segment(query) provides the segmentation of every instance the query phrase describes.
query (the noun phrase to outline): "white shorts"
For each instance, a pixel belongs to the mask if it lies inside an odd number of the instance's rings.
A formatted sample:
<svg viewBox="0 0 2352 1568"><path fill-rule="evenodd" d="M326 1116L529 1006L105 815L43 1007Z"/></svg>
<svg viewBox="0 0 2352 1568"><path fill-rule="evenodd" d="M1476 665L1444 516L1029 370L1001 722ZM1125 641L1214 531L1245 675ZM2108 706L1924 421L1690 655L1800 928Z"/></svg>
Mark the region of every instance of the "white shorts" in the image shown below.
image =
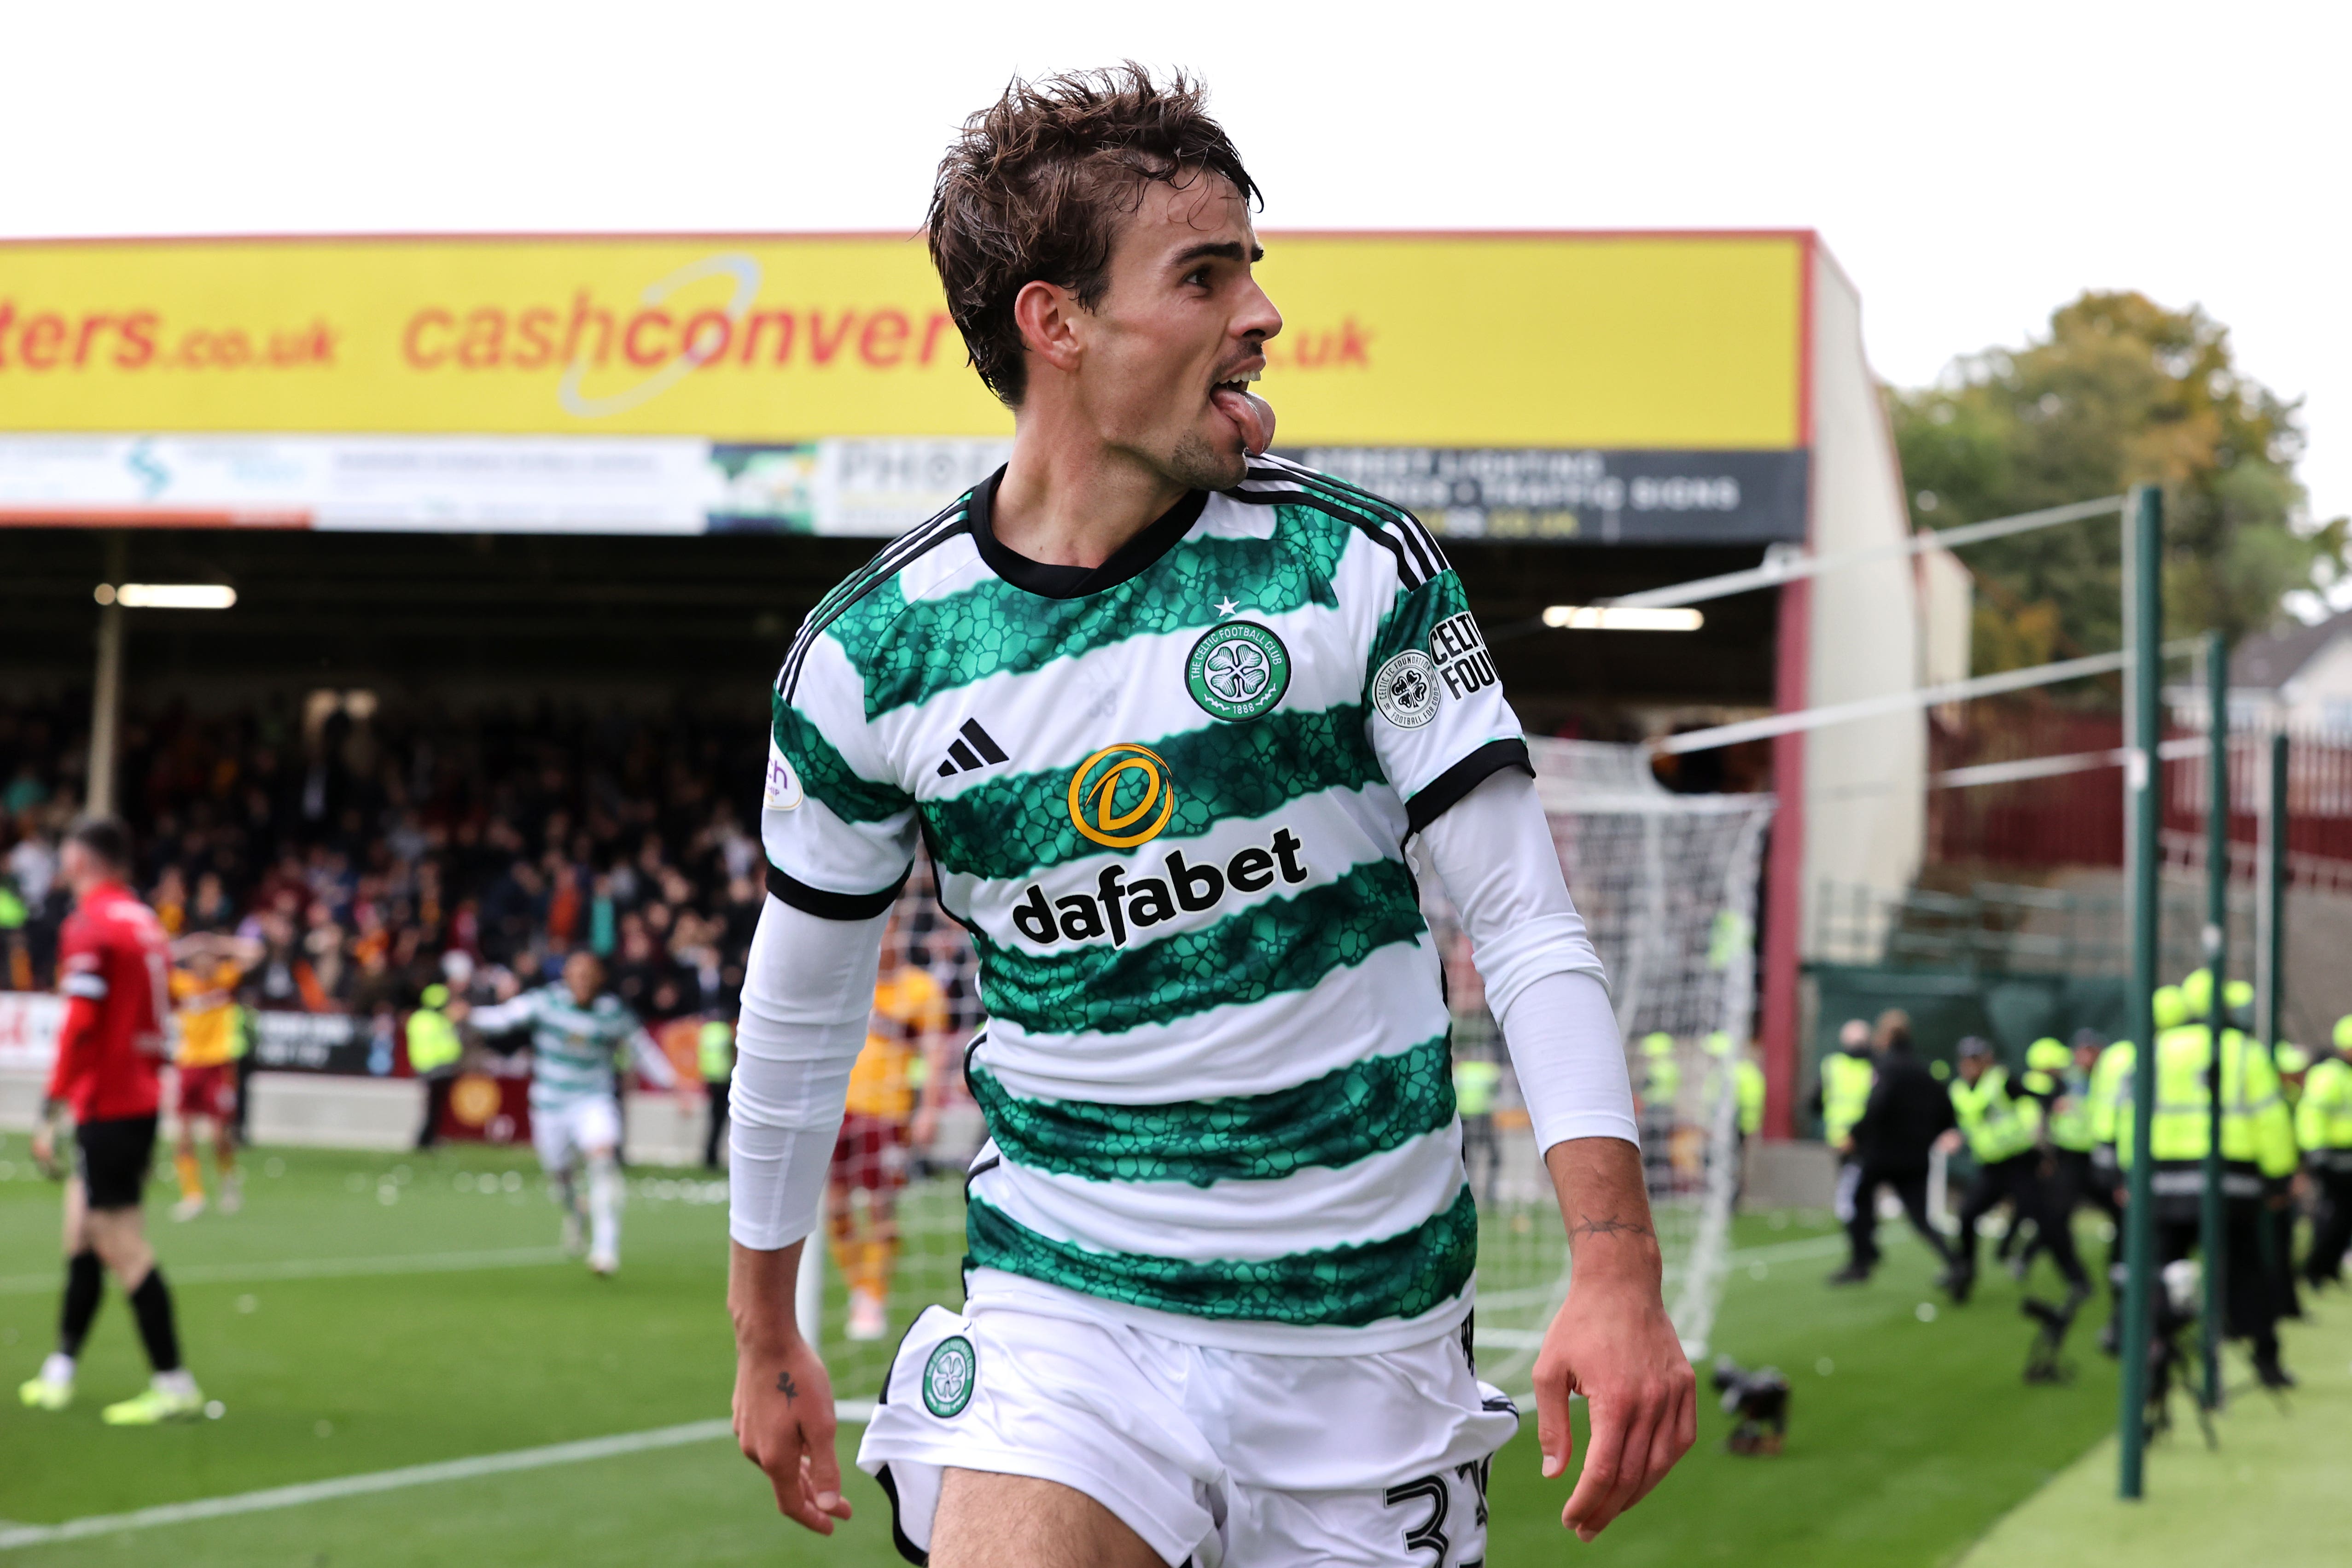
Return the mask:
<svg viewBox="0 0 2352 1568"><path fill-rule="evenodd" d="M582 1153L593 1150L617 1151L621 1134L618 1107L609 1097L592 1096L531 1108L532 1141L544 1170L558 1172L569 1169Z"/></svg>
<svg viewBox="0 0 2352 1568"><path fill-rule="evenodd" d="M1199 1347L1121 1324L1067 1293L1043 1289L971 1302L963 1315L932 1306L912 1326L897 1352L856 1461L892 1498L898 1550L911 1562L926 1561L944 1468L1044 1478L1087 1494L1124 1521L1169 1564L1203 1568L1297 1568L1307 1563L1381 1568L1475 1568L1485 1561L1486 1468L1519 1422L1512 1401L1474 1375L1462 1333L1383 1354L1270 1355Z"/></svg>

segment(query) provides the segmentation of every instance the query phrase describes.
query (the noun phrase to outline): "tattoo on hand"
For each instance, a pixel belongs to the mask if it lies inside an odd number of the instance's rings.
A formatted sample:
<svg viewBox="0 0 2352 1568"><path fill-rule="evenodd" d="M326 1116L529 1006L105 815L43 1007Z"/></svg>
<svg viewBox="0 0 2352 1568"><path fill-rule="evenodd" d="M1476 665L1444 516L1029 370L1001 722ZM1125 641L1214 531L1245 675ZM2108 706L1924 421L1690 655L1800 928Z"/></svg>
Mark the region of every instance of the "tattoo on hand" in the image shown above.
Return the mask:
<svg viewBox="0 0 2352 1568"><path fill-rule="evenodd" d="M797 1399L797 1387L789 1372L780 1373L776 1386L779 1392L782 1393L790 1404Z"/></svg>
<svg viewBox="0 0 2352 1568"><path fill-rule="evenodd" d="M1636 1221L1622 1219L1613 1216L1597 1219L1589 1216L1582 1216L1571 1229L1571 1238L1591 1236L1627 1235L1653 1237L1654 1234L1650 1226Z"/></svg>

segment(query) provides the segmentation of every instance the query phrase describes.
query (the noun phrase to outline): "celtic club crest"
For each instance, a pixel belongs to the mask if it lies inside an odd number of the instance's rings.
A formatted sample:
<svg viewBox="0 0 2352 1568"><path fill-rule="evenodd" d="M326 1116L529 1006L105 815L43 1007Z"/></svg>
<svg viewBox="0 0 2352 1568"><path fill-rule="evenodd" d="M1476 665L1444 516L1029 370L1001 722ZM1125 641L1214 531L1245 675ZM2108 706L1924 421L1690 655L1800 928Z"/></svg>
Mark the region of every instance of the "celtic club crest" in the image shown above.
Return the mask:
<svg viewBox="0 0 2352 1568"><path fill-rule="evenodd" d="M934 1348L926 1363L921 1381L921 1395L927 1408L936 1417L946 1419L959 1415L970 1402L976 1382L976 1353L970 1341L960 1334L946 1339Z"/></svg>
<svg viewBox="0 0 2352 1568"><path fill-rule="evenodd" d="M1255 719L1275 707L1286 690L1290 677L1290 661L1285 645L1272 630L1255 623L1235 620L1213 628L1195 643L1186 663L1187 688L1199 707L1219 720L1240 721Z"/></svg>

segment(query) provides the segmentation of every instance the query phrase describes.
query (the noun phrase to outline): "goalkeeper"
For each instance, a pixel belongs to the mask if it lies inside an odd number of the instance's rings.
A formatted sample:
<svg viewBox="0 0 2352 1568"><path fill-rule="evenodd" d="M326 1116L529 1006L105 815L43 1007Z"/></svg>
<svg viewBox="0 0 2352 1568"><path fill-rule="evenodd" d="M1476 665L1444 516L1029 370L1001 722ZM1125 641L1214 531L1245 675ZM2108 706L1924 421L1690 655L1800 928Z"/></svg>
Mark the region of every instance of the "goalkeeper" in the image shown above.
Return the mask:
<svg viewBox="0 0 2352 1568"><path fill-rule="evenodd" d="M1328 477L1267 456L1273 413L1251 390L1283 321L1254 277L1253 182L1194 85L1128 68L1019 83L968 123L938 174L928 232L950 310L981 378L1014 411L1010 464L834 591L805 621L778 676L762 823L770 889L749 962L733 1094L730 1307L738 1332L737 1434L790 1516L823 1533L845 1517L825 1368L793 1326L793 1289L863 1035L887 911L926 843L944 907L973 931L988 1015L965 1066L992 1134L969 1174L966 1302L926 1310L902 1341L858 1459L893 1498L901 1552L943 1568L1271 1568L1311 1562L1464 1568L1486 1558L1484 1478L1517 1415L1471 1365L1476 1214L1464 1172L1435 944L1420 916L1407 848L1459 908L1559 1197L1576 1268L1534 1370L1545 1474L1569 1468L1570 1393L1589 1400L1591 1439L1562 1521L1588 1541L1649 1491L1694 1439L1694 1378L1664 1307L1623 1054L1597 959L1569 897L1522 739L1456 574L1412 516Z"/></svg>

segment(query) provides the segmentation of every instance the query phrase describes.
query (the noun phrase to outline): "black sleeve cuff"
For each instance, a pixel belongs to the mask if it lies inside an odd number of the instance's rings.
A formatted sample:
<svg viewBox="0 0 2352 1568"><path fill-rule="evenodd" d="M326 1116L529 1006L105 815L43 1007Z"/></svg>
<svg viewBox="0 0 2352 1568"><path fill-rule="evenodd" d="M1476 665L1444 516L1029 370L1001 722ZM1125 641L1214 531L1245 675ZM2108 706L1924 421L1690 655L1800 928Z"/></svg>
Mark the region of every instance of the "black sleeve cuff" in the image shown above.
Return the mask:
<svg viewBox="0 0 2352 1568"><path fill-rule="evenodd" d="M1524 739L1512 738L1488 742L1454 764L1408 802L1408 837L1423 830L1491 774L1514 767L1532 778L1536 773Z"/></svg>
<svg viewBox="0 0 2352 1568"><path fill-rule="evenodd" d="M806 886L770 863L766 876L766 887L769 893L788 906L823 919L837 921L863 921L884 912L891 907L905 886L913 868L909 867L893 885L877 892L863 894L835 892Z"/></svg>

